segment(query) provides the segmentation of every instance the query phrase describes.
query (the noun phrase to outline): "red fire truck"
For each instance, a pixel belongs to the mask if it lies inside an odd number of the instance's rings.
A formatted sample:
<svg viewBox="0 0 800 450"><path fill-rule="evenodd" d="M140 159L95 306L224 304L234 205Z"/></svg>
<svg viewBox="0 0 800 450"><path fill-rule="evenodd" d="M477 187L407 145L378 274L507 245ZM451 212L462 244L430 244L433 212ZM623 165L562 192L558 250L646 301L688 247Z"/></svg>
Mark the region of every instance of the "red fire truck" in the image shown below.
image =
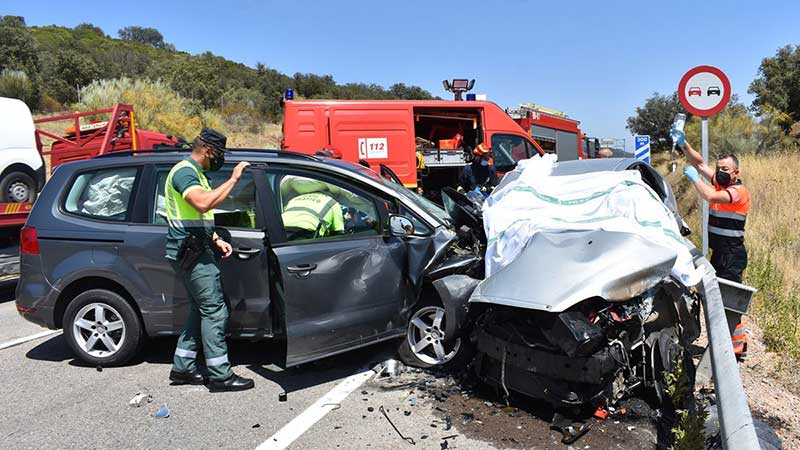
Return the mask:
<svg viewBox="0 0 800 450"><path fill-rule="evenodd" d="M373 166L384 164L393 170L406 186L420 188L434 197L443 186L456 186L462 169L471 159L473 150L479 143L488 143L492 149L495 165L500 173L513 169L518 161L544 151L535 140L495 103L484 101L402 100L390 101L366 100L285 100L283 104L284 112L282 149L308 153L325 150L342 155L343 159L355 162L363 160Z"/></svg>
<svg viewBox="0 0 800 450"><path fill-rule="evenodd" d="M545 152L558 154L559 161L589 158L593 157L597 140L585 136L579 127L580 121L570 118L563 112L530 103L505 110L529 135L537 141Z"/></svg>

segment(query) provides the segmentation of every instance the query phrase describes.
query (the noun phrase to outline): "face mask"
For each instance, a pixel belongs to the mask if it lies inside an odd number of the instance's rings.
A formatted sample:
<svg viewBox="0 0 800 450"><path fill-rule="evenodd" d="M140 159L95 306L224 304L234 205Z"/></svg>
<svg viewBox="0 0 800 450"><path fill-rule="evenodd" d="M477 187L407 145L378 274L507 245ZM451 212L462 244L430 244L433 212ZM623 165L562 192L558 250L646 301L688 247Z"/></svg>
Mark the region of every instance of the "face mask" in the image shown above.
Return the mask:
<svg viewBox="0 0 800 450"><path fill-rule="evenodd" d="M715 180L719 186L725 187L729 185L731 182L731 174L726 172L724 172L719 169L716 172L715 176Z"/></svg>
<svg viewBox="0 0 800 450"><path fill-rule="evenodd" d="M223 165L225 160L224 153L211 152L210 155L211 155L209 160L210 166L208 170L211 171L216 171L220 169Z"/></svg>
<svg viewBox="0 0 800 450"><path fill-rule="evenodd" d="M484 167L487 167L489 165L489 161L487 160L481 160L480 165Z"/></svg>

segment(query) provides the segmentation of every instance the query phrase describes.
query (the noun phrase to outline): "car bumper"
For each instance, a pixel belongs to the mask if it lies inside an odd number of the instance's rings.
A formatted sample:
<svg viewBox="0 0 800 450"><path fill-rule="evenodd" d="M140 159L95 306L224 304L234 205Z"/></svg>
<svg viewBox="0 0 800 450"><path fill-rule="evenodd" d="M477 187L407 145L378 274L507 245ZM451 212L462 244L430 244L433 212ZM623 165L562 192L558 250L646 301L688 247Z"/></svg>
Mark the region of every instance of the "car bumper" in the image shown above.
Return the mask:
<svg viewBox="0 0 800 450"><path fill-rule="evenodd" d="M37 255L20 255L20 276L16 289L15 302L19 313L24 319L41 326L51 329L56 329L55 308L58 292L53 289L41 272L41 258Z"/></svg>

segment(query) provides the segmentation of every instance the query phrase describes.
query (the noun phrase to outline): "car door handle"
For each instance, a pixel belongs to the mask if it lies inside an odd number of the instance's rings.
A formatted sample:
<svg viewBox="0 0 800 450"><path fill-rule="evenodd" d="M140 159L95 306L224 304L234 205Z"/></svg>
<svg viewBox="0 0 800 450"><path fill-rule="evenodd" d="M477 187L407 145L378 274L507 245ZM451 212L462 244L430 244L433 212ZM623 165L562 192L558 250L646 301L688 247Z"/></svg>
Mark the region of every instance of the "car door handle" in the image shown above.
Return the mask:
<svg viewBox="0 0 800 450"><path fill-rule="evenodd" d="M299 264L299 265L287 267L288 272L297 274L299 277L304 278L310 275L310 272L317 268L317 264Z"/></svg>
<svg viewBox="0 0 800 450"><path fill-rule="evenodd" d="M262 250L258 248L236 248L234 251L239 259L244 260L248 259L254 255L259 253Z"/></svg>

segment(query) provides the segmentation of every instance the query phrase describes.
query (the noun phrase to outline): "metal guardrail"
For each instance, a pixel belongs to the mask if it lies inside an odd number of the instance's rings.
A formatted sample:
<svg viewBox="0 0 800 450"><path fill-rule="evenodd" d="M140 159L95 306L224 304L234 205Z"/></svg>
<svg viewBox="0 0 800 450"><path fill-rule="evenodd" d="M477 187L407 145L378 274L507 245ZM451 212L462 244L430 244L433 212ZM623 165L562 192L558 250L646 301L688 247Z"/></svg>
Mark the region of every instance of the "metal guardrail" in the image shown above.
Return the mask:
<svg viewBox="0 0 800 450"><path fill-rule="evenodd" d="M723 448L727 450L760 450L760 446L742 383L738 365L731 342L731 337L718 281L714 270L708 260L702 256L696 256L694 262L696 267L704 269L702 284L703 288L704 311L711 358L711 364L716 395L721 437Z"/></svg>

